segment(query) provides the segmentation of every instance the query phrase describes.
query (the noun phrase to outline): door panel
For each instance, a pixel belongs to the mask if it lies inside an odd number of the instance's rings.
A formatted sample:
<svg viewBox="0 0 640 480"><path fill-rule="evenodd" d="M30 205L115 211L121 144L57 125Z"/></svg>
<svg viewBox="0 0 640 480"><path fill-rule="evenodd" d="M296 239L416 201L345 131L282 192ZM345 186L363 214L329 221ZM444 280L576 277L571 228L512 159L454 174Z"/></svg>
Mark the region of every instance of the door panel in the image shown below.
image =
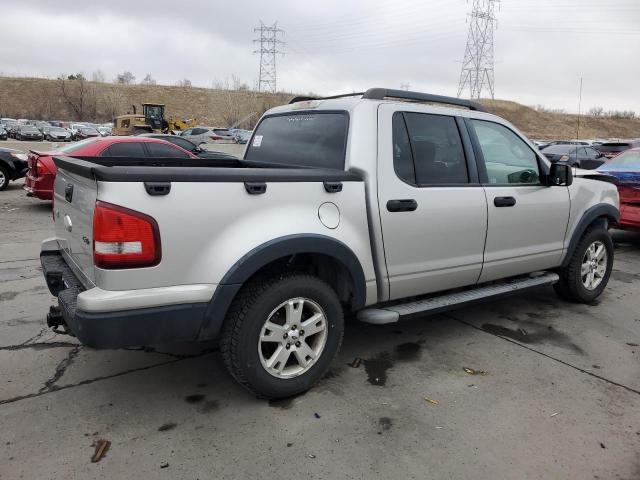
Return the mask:
<svg viewBox="0 0 640 480"><path fill-rule="evenodd" d="M483 267L480 282L488 281L555 267L560 264L568 221L570 205L568 187L550 187L541 185L541 160L522 138L507 126L494 122L471 119L468 123L476 152L480 175L485 189L488 207L488 228Z"/></svg>
<svg viewBox="0 0 640 480"><path fill-rule="evenodd" d="M567 187L523 186L493 186L487 185L485 189L488 202L488 229L483 268L480 282L488 281L555 267L560 265L569 212L569 195ZM511 207L495 207L495 198L513 197L516 203Z"/></svg>
<svg viewBox="0 0 640 480"><path fill-rule="evenodd" d="M439 131L451 133L451 123L445 128L437 123L432 130L425 129L413 138L414 146L399 138L401 127L395 124L396 136L394 136L393 113L400 108L396 105L380 105L378 119L378 197L390 294L390 300L475 284L481 272L487 222L487 209L485 193L481 186L472 184L419 186L410 182L422 170L428 178L430 170L421 166L419 157L412 165L413 151L436 159L430 167L440 167L458 176L460 151L451 140L435 138ZM441 172L436 168L433 175L439 181L443 180ZM403 112L411 112L412 106L402 106ZM423 144L415 148L415 138Z"/></svg>

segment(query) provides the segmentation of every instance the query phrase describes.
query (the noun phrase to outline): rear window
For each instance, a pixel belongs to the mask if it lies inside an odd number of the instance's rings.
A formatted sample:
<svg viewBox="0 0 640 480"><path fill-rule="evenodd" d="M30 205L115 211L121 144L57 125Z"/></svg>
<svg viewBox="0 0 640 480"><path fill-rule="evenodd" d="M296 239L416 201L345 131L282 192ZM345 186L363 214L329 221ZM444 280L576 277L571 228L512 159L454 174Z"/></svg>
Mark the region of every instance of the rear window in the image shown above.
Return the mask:
<svg viewBox="0 0 640 480"><path fill-rule="evenodd" d="M301 112L282 115L276 115L264 118L258 126L246 152L245 159L255 161L297 166L337 169L344 169L345 152L348 128L348 116L346 112L318 112L306 113Z"/></svg>
<svg viewBox="0 0 640 480"><path fill-rule="evenodd" d="M85 147L98 141L98 138L89 138L91 139L86 139L64 147L58 149L59 152L66 153L73 153Z"/></svg>
<svg viewBox="0 0 640 480"><path fill-rule="evenodd" d="M631 145L627 143L604 143L598 147L598 150L602 152L609 152L613 153L617 152L621 152L630 148L631 148Z"/></svg>

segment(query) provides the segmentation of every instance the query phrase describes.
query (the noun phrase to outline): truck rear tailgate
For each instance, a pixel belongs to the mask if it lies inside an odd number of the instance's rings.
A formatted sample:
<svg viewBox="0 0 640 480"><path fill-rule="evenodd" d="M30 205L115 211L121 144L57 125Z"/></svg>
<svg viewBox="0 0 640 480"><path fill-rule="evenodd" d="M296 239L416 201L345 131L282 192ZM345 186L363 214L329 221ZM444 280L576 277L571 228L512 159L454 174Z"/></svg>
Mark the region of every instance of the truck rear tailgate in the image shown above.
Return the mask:
<svg viewBox="0 0 640 480"><path fill-rule="evenodd" d="M53 206L55 230L59 245L65 259L87 289L95 283L93 259L93 214L97 196L97 184L95 180L77 175L64 169L58 169L54 186L54 202Z"/></svg>

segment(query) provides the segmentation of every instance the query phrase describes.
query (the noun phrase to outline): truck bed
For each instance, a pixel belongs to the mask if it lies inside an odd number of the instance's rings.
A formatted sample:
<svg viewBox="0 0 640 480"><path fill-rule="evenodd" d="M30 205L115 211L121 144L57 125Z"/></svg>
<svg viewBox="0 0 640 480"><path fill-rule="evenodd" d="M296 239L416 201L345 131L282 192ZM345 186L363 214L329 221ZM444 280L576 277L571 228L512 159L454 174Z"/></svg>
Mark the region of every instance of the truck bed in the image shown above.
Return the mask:
<svg viewBox="0 0 640 480"><path fill-rule="evenodd" d="M98 181L115 182L243 182L329 182L362 181L362 177L356 173L339 170L263 163L245 160L221 159L134 158L124 157L64 157L58 156L53 158L57 167L80 176Z"/></svg>

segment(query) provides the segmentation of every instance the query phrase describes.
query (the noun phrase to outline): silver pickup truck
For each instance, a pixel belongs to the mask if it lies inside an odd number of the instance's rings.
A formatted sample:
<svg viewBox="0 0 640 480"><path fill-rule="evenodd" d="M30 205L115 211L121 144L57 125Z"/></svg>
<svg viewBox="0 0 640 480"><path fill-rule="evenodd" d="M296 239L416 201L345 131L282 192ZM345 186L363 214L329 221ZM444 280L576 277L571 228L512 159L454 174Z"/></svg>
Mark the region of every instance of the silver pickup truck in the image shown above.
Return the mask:
<svg viewBox="0 0 640 480"><path fill-rule="evenodd" d="M57 172L53 213L56 236L43 242L41 260L49 290L60 300L48 314L48 325L74 335L86 346L105 348L218 338L225 363L232 376L252 393L269 398L286 397L309 389L326 371L342 342L345 316L376 324L392 323L550 284L565 300L590 303L605 289L612 267L614 250L607 226L619 218L617 189L603 177L561 164L550 164L517 128L468 101L428 94L375 88L362 93L322 99L300 98L267 112L258 123L242 160L102 158L56 158Z"/></svg>

